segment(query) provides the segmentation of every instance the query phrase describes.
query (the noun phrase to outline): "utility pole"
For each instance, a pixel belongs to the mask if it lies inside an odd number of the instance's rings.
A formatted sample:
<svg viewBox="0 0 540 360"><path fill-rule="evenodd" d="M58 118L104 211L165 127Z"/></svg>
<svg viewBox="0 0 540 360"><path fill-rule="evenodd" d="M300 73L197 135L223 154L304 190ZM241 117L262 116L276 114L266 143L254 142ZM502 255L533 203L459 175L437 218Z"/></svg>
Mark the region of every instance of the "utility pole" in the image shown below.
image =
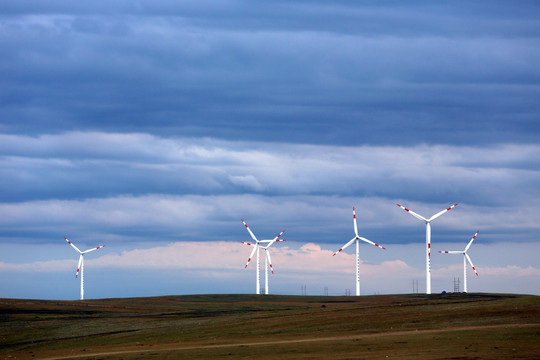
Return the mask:
<svg viewBox="0 0 540 360"><path fill-rule="evenodd" d="M413 294L417 294L419 292L418 289L418 280L413 280L412 283L412 290Z"/></svg>
<svg viewBox="0 0 540 360"><path fill-rule="evenodd" d="M459 276L458 278L454 278L454 293L458 293L460 292L459 289L460 289L459 282Z"/></svg>

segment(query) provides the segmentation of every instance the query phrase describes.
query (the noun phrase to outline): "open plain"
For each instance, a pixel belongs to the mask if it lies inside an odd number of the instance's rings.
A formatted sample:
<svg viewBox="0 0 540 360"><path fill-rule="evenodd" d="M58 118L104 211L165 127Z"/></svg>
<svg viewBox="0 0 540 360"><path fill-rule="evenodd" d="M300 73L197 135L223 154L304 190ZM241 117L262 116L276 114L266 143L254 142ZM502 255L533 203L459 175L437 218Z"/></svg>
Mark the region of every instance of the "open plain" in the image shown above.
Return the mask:
<svg viewBox="0 0 540 360"><path fill-rule="evenodd" d="M0 299L0 359L223 359L246 358L269 359L374 359L397 358L444 359L540 359L540 296L494 294L447 294L429 295L415 294L353 297L234 295L201 295L66 301Z"/></svg>

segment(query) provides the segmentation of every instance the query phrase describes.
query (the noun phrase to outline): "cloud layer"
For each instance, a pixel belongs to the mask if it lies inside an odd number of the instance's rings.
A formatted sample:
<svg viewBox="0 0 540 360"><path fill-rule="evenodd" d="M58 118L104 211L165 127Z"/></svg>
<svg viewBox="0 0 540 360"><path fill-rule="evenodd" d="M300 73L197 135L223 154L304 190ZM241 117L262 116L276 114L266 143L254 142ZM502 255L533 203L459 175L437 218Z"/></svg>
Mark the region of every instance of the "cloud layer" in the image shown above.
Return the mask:
<svg viewBox="0 0 540 360"><path fill-rule="evenodd" d="M413 1L395 4L369 4L306 2L203 2L197 5L156 1L74 4L65 1L31 2L3 1L0 7L1 19L0 44L5 54L0 62L2 103L0 107L1 130L10 133L33 133L72 131L143 132L159 135L185 136L332 144L415 144L419 142L469 145L512 141L535 142L539 133L536 122L540 109L537 101L540 77L540 60L538 3L527 2L518 7L503 1L471 3L465 1L425 6Z"/></svg>
<svg viewBox="0 0 540 360"><path fill-rule="evenodd" d="M284 226L303 240L327 240L334 230L341 229L344 235L350 230L350 207L358 207L361 227L395 243L413 241L402 229L414 226L421 234L422 225L395 206L397 201L428 217L455 202L463 202L460 206L437 221L437 226L455 231L471 231L479 228L492 234L492 240L499 240L511 232L513 237L525 241L534 240L538 231L539 194L536 184L540 182L540 174L536 165L540 158L540 147L535 145L501 145L489 147L464 147L443 145L407 147L397 146L367 146L351 147L233 142L211 139L163 138L144 134L76 133L36 136L0 135L3 172L0 181L4 202L0 203L1 223L5 240L17 233L39 238L72 234L78 236L128 240L144 237L172 240L217 240L236 236L241 228L236 226L241 217L262 223L263 230Z"/></svg>
<svg viewBox="0 0 540 360"><path fill-rule="evenodd" d="M427 217L458 201L459 206L433 223L433 245L465 241L478 229L489 256L478 260L487 273L504 277L503 287L489 281L475 289L530 292L538 288L537 263L517 256L523 249L500 246L519 243L526 250L538 244L540 204L540 125L540 24L537 1L522 1L519 6L502 1L429 4L413 1L360 4L348 2L292 1L137 1L93 2L4 0L0 7L0 166L0 272L11 274L0 285L11 297L53 293L46 285L68 282L60 276L73 260L63 237L91 247L106 242L108 250L95 256L94 279L99 280L101 294L89 288L97 296L137 296L166 293L251 291L236 285L239 275L228 260L245 261L243 252L231 245L250 238L238 219L245 218L256 233L267 238L286 228L287 245L276 249L276 261L289 275L274 287L283 293L295 293L303 279L321 290L327 284L350 285L342 280L352 255L344 254L333 262L326 261L327 254L353 237L351 207L356 206L361 235L393 249L404 247L399 257L372 252L362 259L368 292L406 292L423 268L424 225L394 205L400 203ZM442 281L460 265L443 257L434 266L434 281ZM376 278L387 271L404 275L401 279ZM161 276L164 270L176 272L174 277ZM142 280L130 282L128 272ZM512 271L520 276L509 282Z"/></svg>

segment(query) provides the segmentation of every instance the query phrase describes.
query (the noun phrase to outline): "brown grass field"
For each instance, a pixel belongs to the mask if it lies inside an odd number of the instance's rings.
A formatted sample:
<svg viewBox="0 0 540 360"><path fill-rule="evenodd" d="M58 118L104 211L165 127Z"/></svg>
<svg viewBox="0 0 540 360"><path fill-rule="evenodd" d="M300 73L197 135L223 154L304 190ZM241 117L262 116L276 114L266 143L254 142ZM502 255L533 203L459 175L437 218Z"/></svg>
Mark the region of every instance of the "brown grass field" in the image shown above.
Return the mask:
<svg viewBox="0 0 540 360"><path fill-rule="evenodd" d="M262 359L540 359L540 296L494 294L452 294L422 295L416 294L354 297L330 297L255 295L202 295L67 301L0 299L0 359Z"/></svg>

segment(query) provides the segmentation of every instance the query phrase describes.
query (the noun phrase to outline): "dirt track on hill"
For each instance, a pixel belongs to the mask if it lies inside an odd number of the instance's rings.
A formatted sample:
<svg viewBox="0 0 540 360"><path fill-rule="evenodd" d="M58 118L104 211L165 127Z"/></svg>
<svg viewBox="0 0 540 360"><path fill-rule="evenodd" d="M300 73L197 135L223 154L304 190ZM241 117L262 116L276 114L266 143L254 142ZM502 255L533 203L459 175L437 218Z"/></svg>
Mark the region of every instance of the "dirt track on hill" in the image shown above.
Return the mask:
<svg viewBox="0 0 540 360"><path fill-rule="evenodd" d="M480 330L510 328L521 328L540 327L540 324L501 324L499 325L473 326L463 327L456 327L436 329L418 330L398 331L379 333L340 336L308 338L289 340L277 340L256 342L236 343L208 345L204 345L184 346L176 344L164 344L148 346L141 346L135 349L110 351L104 352L88 352L81 354L62 355L53 357L43 358L41 360L83 359L104 356L112 356L132 354L178 351L226 348L256 346L262 346L301 343L329 341L356 340L378 337L401 336L408 336L414 334L421 334L440 333L460 331Z"/></svg>

